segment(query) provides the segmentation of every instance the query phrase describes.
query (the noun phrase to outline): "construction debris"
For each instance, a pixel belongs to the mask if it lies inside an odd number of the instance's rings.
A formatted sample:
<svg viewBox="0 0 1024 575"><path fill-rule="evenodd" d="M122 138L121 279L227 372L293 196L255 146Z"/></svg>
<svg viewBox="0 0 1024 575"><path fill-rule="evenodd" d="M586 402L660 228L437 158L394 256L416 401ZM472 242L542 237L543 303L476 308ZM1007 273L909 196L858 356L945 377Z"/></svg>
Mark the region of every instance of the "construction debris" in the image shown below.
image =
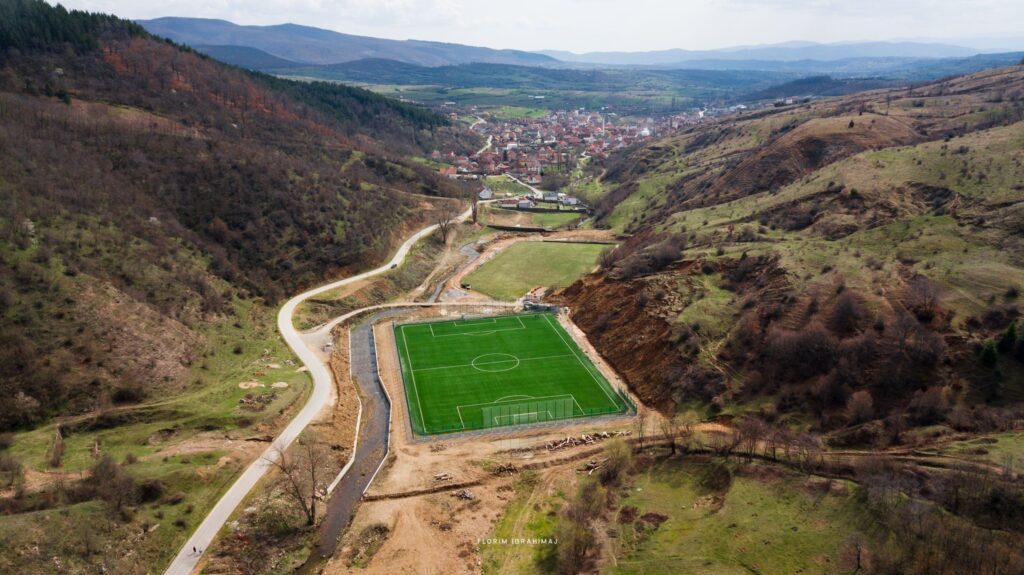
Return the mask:
<svg viewBox="0 0 1024 575"><path fill-rule="evenodd" d="M599 432L591 434L584 434L578 437L573 436L567 437L562 440L555 440L545 444L546 449L551 451L583 445L591 445L613 437L629 436L632 433L628 430L622 430L614 432Z"/></svg>
<svg viewBox="0 0 1024 575"><path fill-rule="evenodd" d="M495 468L494 473L496 475L504 475L506 474L511 475L517 473L518 469L515 465L511 463L502 464Z"/></svg>
<svg viewBox="0 0 1024 575"><path fill-rule="evenodd" d="M247 393L246 395L239 399L239 403L243 409L251 411L263 411L269 404L273 402L276 397L275 391L270 393L258 394Z"/></svg>
<svg viewBox="0 0 1024 575"><path fill-rule="evenodd" d="M452 493L452 496L460 499L473 501L475 497L469 489L464 489L459 491Z"/></svg>
<svg viewBox="0 0 1024 575"><path fill-rule="evenodd" d="M580 471L587 471L587 475L592 475L593 472L602 467L604 463L608 461L608 458L604 458L604 459L588 461Z"/></svg>
<svg viewBox="0 0 1024 575"><path fill-rule="evenodd" d="M446 473L440 473L433 476L435 481L451 481L453 478L450 474Z"/></svg>

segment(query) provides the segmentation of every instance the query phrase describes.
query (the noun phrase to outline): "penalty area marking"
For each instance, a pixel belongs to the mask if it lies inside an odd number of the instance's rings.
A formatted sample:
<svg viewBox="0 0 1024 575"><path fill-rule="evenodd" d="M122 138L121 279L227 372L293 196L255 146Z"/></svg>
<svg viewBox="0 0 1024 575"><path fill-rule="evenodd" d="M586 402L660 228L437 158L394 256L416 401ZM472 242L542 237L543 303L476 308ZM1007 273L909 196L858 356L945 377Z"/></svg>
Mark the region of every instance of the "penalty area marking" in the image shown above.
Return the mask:
<svg viewBox="0 0 1024 575"><path fill-rule="evenodd" d="M463 417L461 413L462 408L482 407L496 405L503 403L509 403L509 400L528 396L521 396L515 395L505 397L495 401L473 404L466 404L455 406L464 430L465 426ZM530 397L529 402L534 402L546 400L551 400L561 398L571 398L574 404L581 414L586 414L572 393L559 395L536 397Z"/></svg>
<svg viewBox="0 0 1024 575"><path fill-rule="evenodd" d="M436 338L443 337L470 336L486 336L501 332L525 330L528 329L518 316L511 316L519 322L519 327L512 327L492 329L486 331L470 332L460 332L436 334L433 328L433 324L427 324L430 329L431 335ZM497 320L503 318L491 318L491 322L482 321L471 323L457 321L453 324L457 327L469 327L473 325L500 325Z"/></svg>

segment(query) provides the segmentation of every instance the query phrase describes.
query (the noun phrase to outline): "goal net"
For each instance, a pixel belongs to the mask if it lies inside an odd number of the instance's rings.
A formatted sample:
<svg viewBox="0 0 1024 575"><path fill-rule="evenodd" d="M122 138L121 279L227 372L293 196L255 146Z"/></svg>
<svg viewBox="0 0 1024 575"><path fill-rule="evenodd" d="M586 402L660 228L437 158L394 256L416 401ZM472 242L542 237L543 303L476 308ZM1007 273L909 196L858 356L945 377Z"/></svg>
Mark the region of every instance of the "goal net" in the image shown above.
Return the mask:
<svg viewBox="0 0 1024 575"><path fill-rule="evenodd" d="M549 399L535 400L486 406L481 408L482 414L482 422L484 427L495 427L544 422L571 418L581 414L575 413L575 399L571 396Z"/></svg>

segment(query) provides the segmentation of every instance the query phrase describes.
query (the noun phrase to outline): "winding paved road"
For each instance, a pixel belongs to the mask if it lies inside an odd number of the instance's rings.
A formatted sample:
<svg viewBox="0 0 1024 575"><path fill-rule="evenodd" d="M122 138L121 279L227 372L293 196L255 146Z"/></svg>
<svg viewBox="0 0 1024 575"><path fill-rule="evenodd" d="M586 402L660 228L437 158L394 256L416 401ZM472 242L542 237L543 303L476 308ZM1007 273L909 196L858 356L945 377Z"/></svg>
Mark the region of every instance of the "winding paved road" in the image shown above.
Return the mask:
<svg viewBox="0 0 1024 575"><path fill-rule="evenodd" d="M431 225L414 234L403 243L390 261L375 269L312 289L290 299L280 310L278 316L278 328L288 345L308 369L313 381L313 390L305 405L261 456L249 466L214 506L165 571L165 575L190 575L201 557L191 549L205 550L237 507L280 455L323 410L335 402L333 379L327 364L327 355L322 353L322 345L329 337L330 329L345 318L339 318L305 335L294 329L293 315L298 306L307 299L323 293L385 272L402 263L413 246L420 240L432 234L439 226ZM459 216L460 223L471 217L472 211L468 210Z"/></svg>

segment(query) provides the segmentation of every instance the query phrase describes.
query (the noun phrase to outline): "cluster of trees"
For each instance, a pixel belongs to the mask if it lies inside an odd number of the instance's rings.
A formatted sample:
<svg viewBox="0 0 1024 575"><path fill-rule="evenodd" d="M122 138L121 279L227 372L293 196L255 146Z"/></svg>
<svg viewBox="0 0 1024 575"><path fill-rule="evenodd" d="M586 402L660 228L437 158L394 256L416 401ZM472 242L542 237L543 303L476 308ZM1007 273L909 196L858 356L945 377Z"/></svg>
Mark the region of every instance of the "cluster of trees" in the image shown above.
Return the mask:
<svg viewBox="0 0 1024 575"><path fill-rule="evenodd" d="M59 50L67 46L82 51L99 49L99 34L140 35L146 33L140 26L113 16L76 11L68 11L62 5L51 6L41 0L4 0L0 5L0 51L10 48L22 50L30 49Z"/></svg>
<svg viewBox="0 0 1024 575"><path fill-rule="evenodd" d="M945 574L973 573L991 575L1024 572L1024 549L1020 518L1024 510L1024 497L1018 484L996 474L953 470L937 474L914 474L903 471L895 464L878 459L867 459L856 467L856 479L862 486L862 500L894 536L873 553L870 572L881 574Z"/></svg>
<svg viewBox="0 0 1024 575"><path fill-rule="evenodd" d="M909 311L900 308L890 317L868 317L860 296L845 288L821 311L817 299L812 299L806 312L812 319L798 330L779 327L767 316L758 318L748 317L734 333L726 352L729 359L745 367L747 375L746 393L758 394L782 392L779 408L783 410L811 408L827 428L866 422L879 414L879 408L899 405L906 409L911 423L926 424L938 422L948 411L949 403L937 371L948 350L943 336ZM799 310L760 310L765 314L794 313Z"/></svg>
<svg viewBox="0 0 1024 575"><path fill-rule="evenodd" d="M1017 321L1012 321L1008 327L996 338L985 343L980 352L980 359L985 366L996 368L1000 354L1016 359L1024 363L1024 330L1018 330Z"/></svg>
<svg viewBox="0 0 1024 575"><path fill-rule="evenodd" d="M629 279L663 270L670 264L680 259L685 249L687 240L685 232L680 232L661 236L650 236L641 238L637 241L627 242L607 250L601 254L600 261L601 267L608 272L610 277L617 279Z"/></svg>

